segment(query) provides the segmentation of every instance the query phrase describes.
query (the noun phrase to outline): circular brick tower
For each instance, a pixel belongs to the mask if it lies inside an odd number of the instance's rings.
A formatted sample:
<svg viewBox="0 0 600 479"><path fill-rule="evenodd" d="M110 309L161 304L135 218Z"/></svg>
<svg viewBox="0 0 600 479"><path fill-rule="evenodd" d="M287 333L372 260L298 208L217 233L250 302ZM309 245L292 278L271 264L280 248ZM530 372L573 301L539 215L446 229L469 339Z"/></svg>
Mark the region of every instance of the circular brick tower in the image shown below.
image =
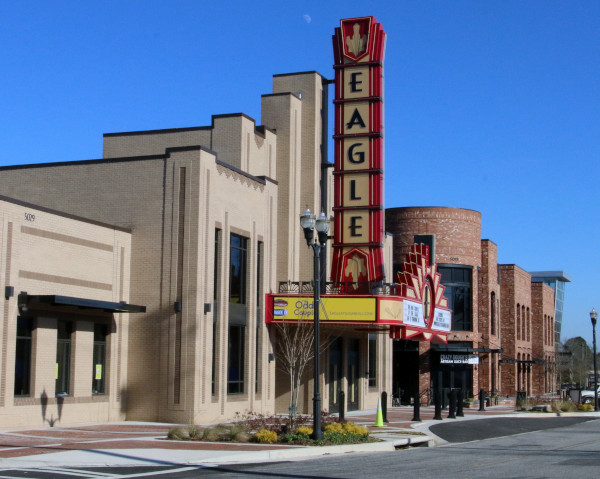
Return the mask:
<svg viewBox="0 0 600 479"><path fill-rule="evenodd" d="M393 386L395 391L411 391L407 394L412 397L418 391L422 401L431 401L432 391L440 388L445 394L452 389L459 388L468 396L476 394L479 386L479 366L470 364L451 364L459 355L471 355L480 346L482 338L479 332L478 284L482 261L481 213L473 210L445 207L401 207L386 209L386 232L393 234L393 252L394 272L398 271L413 243L423 243L430 246L430 262L435 262L442 277L442 283L446 286L445 295L449 300L449 306L453 310L452 329L448 337L448 345L431 345L427 342L403 341L394 342Z"/></svg>

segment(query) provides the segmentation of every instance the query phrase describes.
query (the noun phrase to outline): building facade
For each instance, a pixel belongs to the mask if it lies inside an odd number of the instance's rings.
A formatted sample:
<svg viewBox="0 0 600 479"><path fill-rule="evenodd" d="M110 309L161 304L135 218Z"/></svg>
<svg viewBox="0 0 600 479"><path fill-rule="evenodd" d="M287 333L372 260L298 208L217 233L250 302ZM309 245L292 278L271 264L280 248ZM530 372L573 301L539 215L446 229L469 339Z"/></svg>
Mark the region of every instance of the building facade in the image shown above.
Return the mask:
<svg viewBox="0 0 600 479"><path fill-rule="evenodd" d="M122 419L183 423L212 422L232 417L241 410L261 413L288 412L288 382L273 360L277 337L264 321L265 293L276 292L280 281L312 279L312 260L297 219L304 209L331 211L328 195L321 195L333 181L326 163L326 141L327 80L315 72L274 76L272 93L262 96L262 126L244 114L214 115L210 126L190 128L105 134L103 159L0 168L0 189L12 199L2 204L4 214L25 200L34 211L50 209L85 225L101 223L115 237L117 230L128 247L113 246L114 259L108 255L102 268L85 256L78 268L89 267L86 271L62 271L68 266L50 260L34 245L33 258L44 257L44 274L51 278L71 278L111 285L112 294L96 294L94 287L73 291L62 282L26 282L17 272L33 268L10 267L1 284L37 296L46 294L131 303L146 309L140 313L102 312L111 328L107 336L107 350L116 355L104 374L111 387L93 396L87 389L91 367L93 321L79 322L67 331L76 346L67 354L73 366L69 380L74 384L60 399L55 393L50 363L35 359L29 365L29 377L18 380L31 385L12 395L13 362L3 362L4 402L0 413L37 425L39 420L25 409L48 395L49 407L63 401L62 423L89 422L90 415L75 413L75 403L83 413L88 402L108 402L93 419L99 421ZM390 389L391 342L385 334L341 327L323 331L333 340L322 359L323 405L335 408L341 391L345 391L349 410L374 406L381 391ZM50 332L44 315L34 316L24 336L17 332L17 296L7 300L3 318L4 357L15 358L15 344L28 334L33 338L35 355L50 335L64 337L62 309L57 308ZM312 389L309 367L301 392L300 412L309 412ZM14 252L21 221L10 226L13 236L4 234L4 255ZM69 237L73 234L56 223L57 232L28 235ZM122 260L124 278L114 274L99 280ZM55 354L55 346L48 346L47 356ZM33 212L38 225L42 215ZM386 253L391 261L391 242Z"/></svg>
<svg viewBox="0 0 600 479"><path fill-rule="evenodd" d="M481 237L481 213L471 210L440 207L408 207L386 209L386 229L394 236L394 267L396 271L413 243L429 244L432 260L437 264L453 316L448 344L440 345L423 342L398 341L394 345L394 391L399 391L405 402L418 393L422 399L431 400L432 390L460 388L466 397L477 395L481 388L495 395L514 397L521 395L542 395L556 390L554 343L554 292L549 286L539 282L532 282L532 276L518 266L497 264L497 244Z"/></svg>
<svg viewBox="0 0 600 479"><path fill-rule="evenodd" d="M59 421L64 423L116 421L126 419L125 406L128 389L130 322L136 315L143 314L144 308L130 304L131 254L132 235L130 230L88 220L51 209L0 196L0 259L4 297L1 310L0 416L3 427L14 427L52 425Z"/></svg>

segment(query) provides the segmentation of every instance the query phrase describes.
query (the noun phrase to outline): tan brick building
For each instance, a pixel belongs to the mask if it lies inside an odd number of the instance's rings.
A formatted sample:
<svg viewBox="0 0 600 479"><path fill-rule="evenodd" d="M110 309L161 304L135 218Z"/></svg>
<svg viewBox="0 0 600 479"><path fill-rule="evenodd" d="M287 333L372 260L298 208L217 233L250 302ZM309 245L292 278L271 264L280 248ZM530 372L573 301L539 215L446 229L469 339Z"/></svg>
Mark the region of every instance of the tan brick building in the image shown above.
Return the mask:
<svg viewBox="0 0 600 479"><path fill-rule="evenodd" d="M79 299L79 306L50 305L28 304L30 322L24 336L17 329L20 297L16 293L5 301L2 319L2 382L0 415L12 418L1 425L41 425L40 408L45 407L46 420L60 416L61 424L125 419L184 423L220 421L240 411L287 412L287 382L273 362L274 336L264 322L264 294L277 291L279 281L312 279L312 252L306 247L298 216L307 208L332 212L326 189L332 182L326 159L327 80L314 72L274 76L272 93L262 97L262 126L244 114L214 115L211 126L150 131L105 134L103 158L96 160L0 167L0 191L12 199L3 201L1 286L11 286L34 299L56 294ZM375 407L380 392L391 387L391 340L384 334L371 334L351 328L323 329L337 339L322 359L323 408L335 401L340 388L347 393L349 408ZM109 327L105 332L106 366L95 369L95 328L97 323ZM69 389L59 389L60 348L70 365ZM30 343L31 361L25 366L14 365L23 341ZM300 402L301 411L309 412L312 383L305 379ZM107 382L103 391L92 392L92 371ZM85 312L66 327L63 323L76 307ZM331 386L329 364L337 364L335 386ZM110 302L93 308L82 309L91 301ZM27 224L27 212L36 217L34 225ZM71 350L55 344L70 340ZM386 256L391 263L391 242L386 247ZM121 303L133 311L116 311Z"/></svg>
<svg viewBox="0 0 600 479"><path fill-rule="evenodd" d="M0 314L1 352L0 375L0 422L4 428L46 424L121 420L125 418L124 407L128 384L128 358L130 321L137 314L143 314L144 308L129 304L130 293L131 233L128 229L104 224L0 196L0 264L4 298Z"/></svg>
<svg viewBox="0 0 600 479"><path fill-rule="evenodd" d="M532 275L515 265L498 265L497 260L497 245L488 239L481 240L481 214L475 211L455 208L431 207L407 207L386 209L386 228L394 237L394 263L396 269L413 243L422 242L430 245L433 259L437 264L453 314L452 328L447 345L432 345L423 342L399 341L394 346L394 391L402 389L406 399L415 394L417 386L421 397L430 398L432 388L461 388L465 395L476 395L480 388L514 398L519 391L527 395L541 395L556 390L554 344L554 292L550 286L532 280Z"/></svg>

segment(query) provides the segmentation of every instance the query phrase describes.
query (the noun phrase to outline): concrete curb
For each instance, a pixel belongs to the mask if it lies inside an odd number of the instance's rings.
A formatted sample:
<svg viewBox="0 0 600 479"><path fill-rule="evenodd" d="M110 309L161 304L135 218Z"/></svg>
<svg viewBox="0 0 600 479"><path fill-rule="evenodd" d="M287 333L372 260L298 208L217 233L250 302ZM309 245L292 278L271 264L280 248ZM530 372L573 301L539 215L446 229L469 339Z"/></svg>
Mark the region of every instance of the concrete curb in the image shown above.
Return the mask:
<svg viewBox="0 0 600 479"><path fill-rule="evenodd" d="M429 445L432 441L432 437L420 435L404 435L399 438L390 433L380 442L331 446L312 446L250 451L226 451L204 450L200 451L163 449L84 450L63 452L9 459L0 459L0 468L21 468L25 466L34 468L55 467L117 467L170 465L175 466L185 465L212 466L241 463L252 463L279 460L299 460L328 455L337 455L349 453L392 452L398 448L423 445Z"/></svg>

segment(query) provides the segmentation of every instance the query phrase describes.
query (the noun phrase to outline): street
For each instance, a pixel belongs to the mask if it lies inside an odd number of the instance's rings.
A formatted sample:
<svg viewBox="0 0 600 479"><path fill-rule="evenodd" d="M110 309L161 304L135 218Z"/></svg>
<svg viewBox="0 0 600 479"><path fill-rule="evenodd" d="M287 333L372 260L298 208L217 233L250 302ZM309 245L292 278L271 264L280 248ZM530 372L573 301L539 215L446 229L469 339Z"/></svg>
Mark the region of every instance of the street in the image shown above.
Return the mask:
<svg viewBox="0 0 600 479"><path fill-rule="evenodd" d="M389 477L426 479L441 477L445 479L472 477L499 478L597 478L600 465L600 419L559 417L526 420L512 418L457 422L445 421L431 431L452 442L470 430L493 435L512 433L511 435L459 443L453 443L433 448L417 448L388 453L352 454L284 462L206 467L207 466L179 465L154 467L64 468L29 470L0 470L0 477L56 478L91 477L116 478L144 477L165 478L171 477L184 478L210 477L221 478L250 478L257 477L293 479Z"/></svg>

